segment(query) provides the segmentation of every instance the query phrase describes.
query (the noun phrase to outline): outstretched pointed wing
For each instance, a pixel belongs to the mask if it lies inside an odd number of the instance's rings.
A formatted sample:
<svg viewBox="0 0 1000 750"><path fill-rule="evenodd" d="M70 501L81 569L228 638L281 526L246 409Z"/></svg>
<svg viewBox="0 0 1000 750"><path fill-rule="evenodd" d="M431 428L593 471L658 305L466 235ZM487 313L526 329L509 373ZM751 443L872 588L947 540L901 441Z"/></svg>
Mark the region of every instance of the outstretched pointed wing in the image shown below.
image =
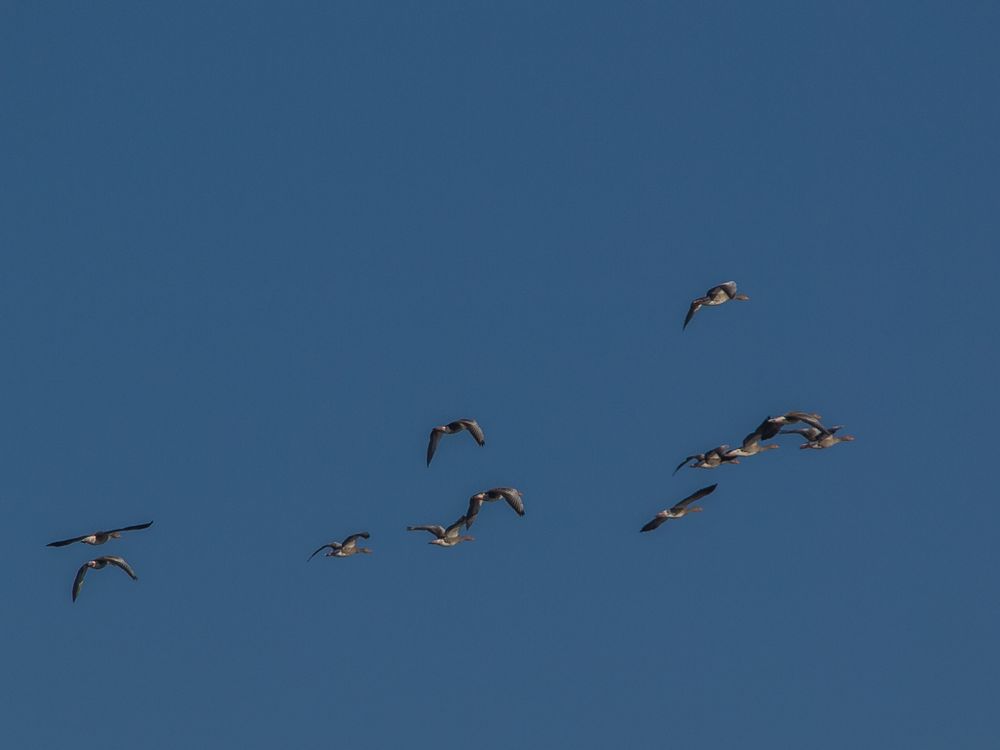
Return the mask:
<svg viewBox="0 0 1000 750"><path fill-rule="evenodd" d="M429 466L435 453L442 434L441 430L434 428L430 434L426 460L427 466Z"/></svg>
<svg viewBox="0 0 1000 750"><path fill-rule="evenodd" d="M672 508L672 510L677 510L685 508L692 503L714 492L718 485L717 483L700 489L677 503Z"/></svg>
<svg viewBox="0 0 1000 750"><path fill-rule="evenodd" d="M121 569L134 580L137 580L137 576L129 564L124 558L117 556L104 556L96 559L102 560Z"/></svg>
<svg viewBox="0 0 1000 750"><path fill-rule="evenodd" d="M145 529L152 525L152 521L142 524L136 525L110 530L106 532L101 532L109 534L120 532Z"/></svg>
<svg viewBox="0 0 1000 750"><path fill-rule="evenodd" d="M692 302L686 315L682 328L684 330L698 311L702 305L702 297L693 301Z"/></svg>
<svg viewBox="0 0 1000 750"><path fill-rule="evenodd" d="M525 511L523 501L523 496L521 492L513 488L498 488L498 492L502 495L505 500L519 516L525 515Z"/></svg>
<svg viewBox="0 0 1000 750"><path fill-rule="evenodd" d="M317 549L307 558L307 562L311 560L314 556L323 550L328 548L332 550L338 549L340 545L339 543L331 543L323 545Z"/></svg>
<svg viewBox="0 0 1000 750"><path fill-rule="evenodd" d="M695 454L687 457L676 467L672 473L674 476L680 468L684 467L687 462L693 459L700 459L703 457L699 454Z"/></svg>
<svg viewBox="0 0 1000 750"><path fill-rule="evenodd" d="M367 532L361 532L350 535L344 540L342 546L345 547L352 547L356 545L358 539L369 539L371 535Z"/></svg>
<svg viewBox="0 0 1000 750"><path fill-rule="evenodd" d="M462 515L457 520L447 527L444 533L444 537L450 538L454 538L458 536L461 530L461 528L467 521L467 515Z"/></svg>
<svg viewBox="0 0 1000 750"><path fill-rule="evenodd" d="M483 431L476 420L472 419L463 419L461 422L465 428L466 428L476 441L478 445L483 446L485 445L485 437Z"/></svg>
<svg viewBox="0 0 1000 750"><path fill-rule="evenodd" d="M73 543L78 542L90 535L83 535L77 537L58 541L46 544L46 546L53 547L60 547L68 545Z"/></svg>
<svg viewBox="0 0 1000 750"><path fill-rule="evenodd" d="M664 523L668 518L664 515L657 514L654 518L644 525L640 530L640 532L646 532L654 530Z"/></svg>
<svg viewBox="0 0 1000 750"><path fill-rule="evenodd" d="M72 588L72 600L75 602L77 598L84 581L84 579L89 568L89 564L85 564L79 568L75 577Z"/></svg>
<svg viewBox="0 0 1000 750"><path fill-rule="evenodd" d="M445 529L439 525L419 525L415 526L408 526L407 531L428 531L438 538L444 538L445 534Z"/></svg>

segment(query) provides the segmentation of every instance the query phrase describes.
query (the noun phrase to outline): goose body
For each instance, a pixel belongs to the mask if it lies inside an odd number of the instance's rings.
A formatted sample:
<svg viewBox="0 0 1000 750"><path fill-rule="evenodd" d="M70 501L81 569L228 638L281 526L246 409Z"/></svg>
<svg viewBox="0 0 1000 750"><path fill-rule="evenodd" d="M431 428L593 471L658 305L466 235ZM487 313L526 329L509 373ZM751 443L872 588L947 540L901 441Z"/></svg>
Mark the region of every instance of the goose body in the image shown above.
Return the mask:
<svg viewBox="0 0 1000 750"><path fill-rule="evenodd" d="M485 445L485 437L483 432L477 421L473 419L460 419L441 426L437 426L433 428L430 434L426 460L428 466L429 466L442 436L454 434L463 431L468 431L480 447Z"/></svg>
<svg viewBox="0 0 1000 750"><path fill-rule="evenodd" d="M690 468L694 468L713 469L725 463L739 463L738 458L732 455L727 444L723 444L704 453L694 454L687 457L678 464L673 473L676 474L678 470L688 464Z"/></svg>

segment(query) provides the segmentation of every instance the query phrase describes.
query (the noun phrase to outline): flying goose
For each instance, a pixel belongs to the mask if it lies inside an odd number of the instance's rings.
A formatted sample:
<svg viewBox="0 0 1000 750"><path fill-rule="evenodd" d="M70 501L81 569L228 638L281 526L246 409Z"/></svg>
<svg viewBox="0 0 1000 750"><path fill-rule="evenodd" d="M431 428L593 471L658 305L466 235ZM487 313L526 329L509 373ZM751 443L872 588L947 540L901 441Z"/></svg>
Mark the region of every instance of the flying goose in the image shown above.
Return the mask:
<svg viewBox="0 0 1000 750"><path fill-rule="evenodd" d="M525 511L523 501L523 495L518 489L507 487L498 487L473 495L470 499L465 523L466 529L470 528L483 503L497 501L502 499L506 501L519 516L525 516Z"/></svg>
<svg viewBox="0 0 1000 750"><path fill-rule="evenodd" d="M732 449L726 452L725 457L747 457L752 456L764 451L779 448L780 446L774 443L768 444L761 444L762 436L758 431L755 431L744 438L740 447Z"/></svg>
<svg viewBox="0 0 1000 750"><path fill-rule="evenodd" d="M844 435L838 436L829 432L814 439L808 440L799 446L802 449L825 449L842 442L847 442L854 441L855 437L851 435Z"/></svg>
<svg viewBox="0 0 1000 750"><path fill-rule="evenodd" d="M89 561L85 563L79 568L74 581L72 589L72 600L75 602L84 581L85 576L89 569L101 569L110 564L121 569L134 580L137 580L137 576L129 565L122 557L114 556L102 556Z"/></svg>
<svg viewBox="0 0 1000 750"><path fill-rule="evenodd" d="M460 536L461 527L466 523L466 516L463 515L447 528L443 528L439 525L428 525L408 526L407 531L427 531L433 534L436 538L428 543L431 544L446 547L451 547L466 541L473 541L475 537L469 536Z"/></svg>
<svg viewBox="0 0 1000 750"><path fill-rule="evenodd" d="M693 502L712 493L716 489L717 483L698 490L669 508L656 514L654 518L644 525L640 531L645 532L651 531L657 528L667 520L680 518L691 512L699 512L703 510L701 506L691 507L687 507Z"/></svg>
<svg viewBox="0 0 1000 750"><path fill-rule="evenodd" d="M760 439L765 440L769 440L776 436L780 431L782 426L802 422L817 428L821 428L820 421L821 415L813 413L795 411L791 411L776 417L768 417L756 428L755 433L760 434Z"/></svg>
<svg viewBox="0 0 1000 750"><path fill-rule="evenodd" d="M827 428L822 426L818 427L810 426L804 428L790 429L784 429L779 432L782 434L798 434L802 436L806 442L812 442L824 435L832 435L844 427L841 425L837 425Z"/></svg>
<svg viewBox="0 0 1000 750"><path fill-rule="evenodd" d="M713 287L706 292L705 296L694 299L685 318L682 330L687 326L694 316L702 306L716 306L732 300L745 301L751 299L743 293L737 294L737 284L733 281L729 281Z"/></svg>
<svg viewBox="0 0 1000 750"><path fill-rule="evenodd" d="M485 445L485 437L483 431L475 419L460 419L441 426L434 427L431 432L427 452L427 466L429 466L434 455L442 435L448 435L467 430L481 447Z"/></svg>
<svg viewBox="0 0 1000 750"><path fill-rule="evenodd" d="M675 469L673 475L689 461L693 461L690 465L691 468L701 468L710 469L715 468L724 463L739 463L738 459L731 454L728 445L723 444L704 453L694 454L685 458Z"/></svg>
<svg viewBox="0 0 1000 750"><path fill-rule="evenodd" d="M145 529L152 525L152 521L147 523L110 530L93 532L92 534L85 535L50 543L45 546L59 547L78 542L90 545L101 545L113 538L120 538L121 532Z"/></svg>
<svg viewBox="0 0 1000 750"><path fill-rule="evenodd" d="M358 539L369 539L371 535L367 532L360 532L349 536L341 542L334 541L324 545L314 551L307 560L309 561L322 550L329 548L330 552L325 557L346 557L361 553L366 554L370 554L372 550L366 547L360 547L356 544Z"/></svg>

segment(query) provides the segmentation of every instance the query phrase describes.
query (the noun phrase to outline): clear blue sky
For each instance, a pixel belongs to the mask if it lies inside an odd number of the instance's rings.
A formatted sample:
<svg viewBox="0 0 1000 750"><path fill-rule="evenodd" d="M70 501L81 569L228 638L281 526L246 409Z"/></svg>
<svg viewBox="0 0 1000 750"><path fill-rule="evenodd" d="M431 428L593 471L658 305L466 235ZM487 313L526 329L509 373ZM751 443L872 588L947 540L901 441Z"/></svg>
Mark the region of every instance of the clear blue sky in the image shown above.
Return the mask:
<svg viewBox="0 0 1000 750"><path fill-rule="evenodd" d="M1000 615L995 457L1000 97L1000 10L995 3L379 3L134 2L5 3L0 12L0 346L0 518L7 562L0 583L0 725L11 747L137 748L394 747L977 748L996 742ZM670 472L683 455L742 438L762 417L790 409L813 409L857 436L857 442L817 453L783 448L719 470ZM498 484L524 490L527 516L491 504L473 528L477 542L442 551L404 526L453 521L472 493ZM69 584L92 548L45 549L51 539L154 519L153 528L97 549L126 556L141 578L134 584L114 569L92 573L75 606ZM713 480L721 484L700 514L640 536L651 514ZM450 438L424 468L428 428L466 415L480 419L489 443ZM753 300L702 312L682 335L688 300L730 278ZM361 529L372 531L370 557L304 562L317 545Z"/></svg>

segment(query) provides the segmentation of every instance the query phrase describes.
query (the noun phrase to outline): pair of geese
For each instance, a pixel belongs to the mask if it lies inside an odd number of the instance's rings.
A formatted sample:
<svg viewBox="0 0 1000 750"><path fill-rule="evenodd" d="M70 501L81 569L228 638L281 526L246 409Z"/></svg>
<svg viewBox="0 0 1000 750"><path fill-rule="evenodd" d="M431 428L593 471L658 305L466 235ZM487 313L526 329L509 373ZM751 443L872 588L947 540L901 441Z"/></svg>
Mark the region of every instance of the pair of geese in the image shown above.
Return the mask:
<svg viewBox="0 0 1000 750"><path fill-rule="evenodd" d="M675 468L673 474L686 465L692 468L713 469L725 463L739 463L739 458L752 456L763 451L779 448L777 444L761 444L765 440L769 440L780 434L800 434L804 440L799 449L825 449L842 442L849 442L855 439L853 435L837 435L844 425L837 425L827 428L820 422L821 414L792 411L776 417L768 417L752 432L743 439L740 447L731 449L726 443L703 453L693 454L687 457ZM782 427L802 422L806 427L791 429L782 429Z"/></svg>
<svg viewBox="0 0 1000 750"><path fill-rule="evenodd" d="M122 570L133 580L137 580L137 576L127 561L119 556L108 555L95 558L84 563L77 571L72 588L72 599L75 603L83 584L86 574L92 569L99 570L111 565ZM112 539L120 538L122 532L142 530L152 525L151 521L146 523L108 530L97 531L89 534L52 542L46 545L50 547L61 547L76 543L82 543L93 546L102 545Z"/></svg>
<svg viewBox="0 0 1000 750"><path fill-rule="evenodd" d="M469 530L484 503L505 500L519 516L525 515L523 493L512 487L499 487L474 494L470 499L467 511L449 526L433 525L408 526L407 531L427 531L435 537L429 544L444 547L452 547L467 541L474 541L474 537L462 534L462 528ZM444 425L434 427L430 434L426 457L427 467L431 462L443 436L467 431L480 447L485 445L485 434L476 419L459 419ZM308 558L307 562L325 549L329 550L325 557L348 557L358 554L370 554L372 549L358 545L358 539L370 539L369 532L358 532L347 537L342 541L332 541L316 549Z"/></svg>

